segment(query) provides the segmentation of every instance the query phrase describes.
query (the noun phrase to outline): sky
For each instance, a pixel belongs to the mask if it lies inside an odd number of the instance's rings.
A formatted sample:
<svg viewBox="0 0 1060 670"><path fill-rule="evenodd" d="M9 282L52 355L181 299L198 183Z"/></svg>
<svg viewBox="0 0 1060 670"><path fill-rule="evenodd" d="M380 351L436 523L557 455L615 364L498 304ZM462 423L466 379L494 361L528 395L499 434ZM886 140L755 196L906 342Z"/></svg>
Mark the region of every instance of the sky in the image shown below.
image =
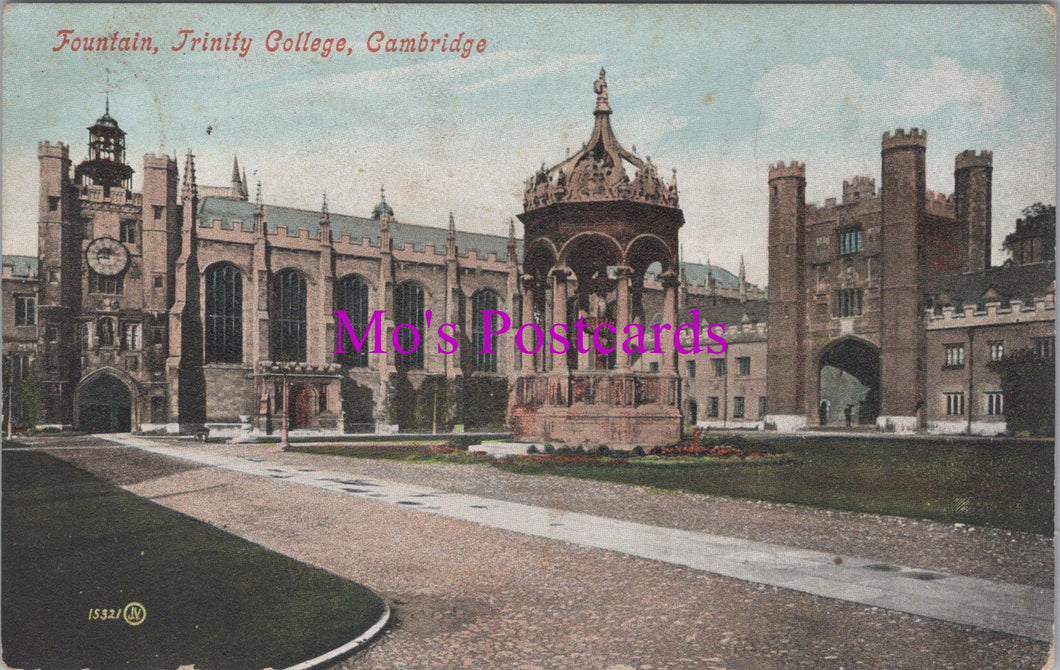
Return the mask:
<svg viewBox="0 0 1060 670"><path fill-rule="evenodd" d="M767 168L779 159L806 162L808 201L841 196L842 180L862 173L880 179L880 138L886 130L916 127L928 130L928 189L952 193L954 156L964 149L993 150L993 261L1002 262L1001 241L1026 205L1056 200L1056 28L1050 8L1030 5L165 5L6 5L3 12L2 179L3 254L35 254L38 187L37 142L67 142L74 165L87 157L87 127L103 113L109 89L110 112L125 131L137 191L144 153L177 155L181 170L187 150L194 152L199 184L228 186L234 155L268 204L319 210L324 192L332 212L369 216L383 184L398 221L444 227L451 211L459 229L506 235L509 219L521 212L523 182L543 163L553 165L590 138L595 82L601 66L607 70L613 129L623 145L654 161L666 177L676 168L685 225L682 231L684 259L736 270L743 255L749 282L767 283ZM371 53L367 39L376 31L398 38L457 36L486 41L482 53ZM319 53L267 51L267 36L272 31L347 39L349 51L323 58ZM70 37L151 36L154 51L76 51L60 46L63 29ZM181 30L252 38L248 53L173 50Z"/></svg>

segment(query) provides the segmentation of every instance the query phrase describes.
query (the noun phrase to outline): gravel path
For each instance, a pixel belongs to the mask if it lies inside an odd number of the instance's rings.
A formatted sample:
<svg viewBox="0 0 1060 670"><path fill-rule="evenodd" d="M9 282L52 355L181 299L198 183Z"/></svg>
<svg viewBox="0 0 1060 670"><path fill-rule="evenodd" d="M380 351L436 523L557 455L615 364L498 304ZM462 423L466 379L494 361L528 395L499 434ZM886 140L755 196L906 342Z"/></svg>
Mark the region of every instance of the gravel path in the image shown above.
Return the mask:
<svg viewBox="0 0 1060 670"><path fill-rule="evenodd" d="M295 485L206 468L184 468L134 449L92 449L55 454L112 479L131 481L130 490L276 550L367 585L393 604L398 624L367 651L334 666L338 668L948 668L1041 668L1048 646L1027 639L953 625L710 575L681 567L526 536ZM1051 543L1035 536L696 496L665 494L628 487L547 477L524 477L484 467L428 466L276 452L274 447L218 446L221 452L547 506L711 532L1045 586L1051 584ZM1020 562L1035 561L1037 569L1015 569Z"/></svg>
<svg viewBox="0 0 1060 670"><path fill-rule="evenodd" d="M783 504L649 490L645 488L562 477L518 475L490 467L440 464L422 464L285 452L271 446L207 445L215 453L258 458L294 465L346 471L356 475L539 506L604 516L623 520L715 534L906 565L988 579L1054 588L1054 544L1050 537L996 529L827 510Z"/></svg>

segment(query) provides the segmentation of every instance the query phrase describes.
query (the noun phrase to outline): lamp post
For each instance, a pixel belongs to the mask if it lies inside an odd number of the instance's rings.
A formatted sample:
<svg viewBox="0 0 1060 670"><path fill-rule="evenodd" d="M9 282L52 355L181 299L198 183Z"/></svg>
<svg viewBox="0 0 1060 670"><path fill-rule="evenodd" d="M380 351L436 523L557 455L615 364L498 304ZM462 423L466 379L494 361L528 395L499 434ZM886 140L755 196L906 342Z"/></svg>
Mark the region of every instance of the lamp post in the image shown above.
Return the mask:
<svg viewBox="0 0 1060 670"><path fill-rule="evenodd" d="M289 419L290 415L289 408L289 388L287 371L285 367L282 371L282 407L280 439L280 446L283 451L287 451L289 447Z"/></svg>

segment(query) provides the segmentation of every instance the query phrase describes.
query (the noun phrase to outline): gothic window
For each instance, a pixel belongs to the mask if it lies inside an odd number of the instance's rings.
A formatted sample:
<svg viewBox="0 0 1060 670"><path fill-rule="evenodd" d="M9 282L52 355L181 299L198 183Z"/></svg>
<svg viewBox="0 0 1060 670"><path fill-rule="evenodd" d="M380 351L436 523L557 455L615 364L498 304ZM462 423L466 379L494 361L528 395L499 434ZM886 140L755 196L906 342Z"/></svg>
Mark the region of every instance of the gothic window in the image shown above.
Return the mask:
<svg viewBox="0 0 1060 670"><path fill-rule="evenodd" d="M840 255L851 254L859 252L862 247L862 231L859 227L854 229L839 230L839 251Z"/></svg>
<svg viewBox="0 0 1060 670"><path fill-rule="evenodd" d="M101 275L90 269L89 272L89 293L112 295L122 295L124 291L124 272L111 276Z"/></svg>
<svg viewBox="0 0 1060 670"><path fill-rule="evenodd" d="M712 418L717 418L720 414L719 410L720 408L719 397L715 396L708 397L708 416Z"/></svg>
<svg viewBox="0 0 1060 670"><path fill-rule="evenodd" d="M715 377L724 377L726 374L726 363L725 359L717 358L712 360L713 368Z"/></svg>
<svg viewBox="0 0 1060 670"><path fill-rule="evenodd" d="M88 322L83 322L78 324L77 329L77 339L78 345L81 351L88 351L91 347L91 324Z"/></svg>
<svg viewBox="0 0 1060 670"><path fill-rule="evenodd" d="M487 310L498 310L498 297L492 292L485 289L472 295L472 327L473 363L475 370L485 372L497 372L497 336L492 333L488 343L490 350L494 353L485 353L486 343L486 322L482 311ZM499 315L491 315L492 322L491 327L493 331L500 330Z"/></svg>
<svg viewBox="0 0 1060 670"><path fill-rule="evenodd" d="M115 328L113 320L109 318L101 318L97 325L97 342L100 347L113 347L115 342Z"/></svg>
<svg viewBox="0 0 1060 670"><path fill-rule="evenodd" d="M123 328L122 339L122 348L126 350L142 350L142 326L138 323L126 323Z"/></svg>
<svg viewBox="0 0 1060 670"><path fill-rule="evenodd" d="M964 415L965 397L964 392L948 392L943 394L945 402L946 414L953 416Z"/></svg>
<svg viewBox="0 0 1060 670"><path fill-rule="evenodd" d="M272 301L270 312L271 328L271 345L272 359L278 361L305 361L307 329L306 318L306 282L303 276L295 270L289 269L280 272L273 278Z"/></svg>
<svg viewBox="0 0 1060 670"><path fill-rule="evenodd" d="M15 310L15 326L32 326L36 324L36 296L25 294L17 294L14 296Z"/></svg>
<svg viewBox="0 0 1060 670"><path fill-rule="evenodd" d="M404 369L422 369L424 365L424 358L422 342L422 337L424 330L424 290L419 284L412 282L405 282L396 287L394 296L395 312L395 327L405 324L412 325L420 336L415 335L410 328L401 328L399 335L400 349L412 352L407 354L396 352L395 356L397 367ZM413 352L413 345L419 344Z"/></svg>
<svg viewBox="0 0 1060 670"><path fill-rule="evenodd" d="M1004 414L1003 392L985 392L986 415L990 415L995 416Z"/></svg>
<svg viewBox="0 0 1060 670"><path fill-rule="evenodd" d="M990 354L990 360L994 362L1000 361L1004 358L1005 350L1004 341L993 341L989 342Z"/></svg>
<svg viewBox="0 0 1060 670"><path fill-rule="evenodd" d="M836 311L836 316L845 317L860 316L862 313L862 289L844 289L837 292Z"/></svg>
<svg viewBox="0 0 1060 670"><path fill-rule="evenodd" d="M353 275L342 278L335 286L335 310L343 310L357 335L364 336L369 324L369 312L368 308L369 296L368 284L362 279ZM369 346L362 347L362 351L356 351L348 340L344 340L345 354L336 354L336 361L343 365L354 367L367 367ZM345 332L339 334L345 337Z"/></svg>
<svg viewBox="0 0 1060 670"><path fill-rule="evenodd" d="M958 343L956 344L949 344L945 345L945 359L944 368L958 368L964 366L964 343Z"/></svg>
<svg viewBox="0 0 1060 670"><path fill-rule="evenodd" d="M1037 356L1043 359L1051 359L1054 357L1055 349L1055 337L1042 337L1040 338L1033 338L1034 349Z"/></svg>
<svg viewBox="0 0 1060 670"><path fill-rule="evenodd" d="M135 219L123 219L120 223L120 241L124 243L135 243L137 235L137 223Z"/></svg>
<svg viewBox="0 0 1060 670"><path fill-rule="evenodd" d="M205 363L240 363L242 358L242 278L239 269L230 263L220 263L209 266L205 274Z"/></svg>

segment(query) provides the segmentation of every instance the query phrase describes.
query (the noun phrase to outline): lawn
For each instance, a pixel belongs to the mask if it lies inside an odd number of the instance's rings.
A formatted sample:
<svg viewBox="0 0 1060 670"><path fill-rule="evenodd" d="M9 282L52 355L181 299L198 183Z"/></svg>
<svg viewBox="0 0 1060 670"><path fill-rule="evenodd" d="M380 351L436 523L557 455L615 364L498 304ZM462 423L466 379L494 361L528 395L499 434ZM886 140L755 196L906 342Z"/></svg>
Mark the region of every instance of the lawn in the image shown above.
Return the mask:
<svg viewBox="0 0 1060 670"><path fill-rule="evenodd" d="M328 453L423 462L479 462L520 474L547 474L647 486L662 489L798 504L823 508L957 522L1045 534L1053 533L1054 473L1053 444L1040 441L823 437L780 437L770 438L709 436L715 444L731 439L739 448L783 453L776 457L739 459L664 457L574 459L537 457L477 460L465 454L430 453L421 448L387 447L330 448Z"/></svg>
<svg viewBox="0 0 1060 670"><path fill-rule="evenodd" d="M172 668L193 664L197 668L280 668L312 658L344 644L372 626L383 612L383 601L362 586L298 562L122 490L43 453L3 451L2 602L3 659L9 666L31 668ZM147 616L135 626L123 617L128 603L141 603Z"/></svg>

